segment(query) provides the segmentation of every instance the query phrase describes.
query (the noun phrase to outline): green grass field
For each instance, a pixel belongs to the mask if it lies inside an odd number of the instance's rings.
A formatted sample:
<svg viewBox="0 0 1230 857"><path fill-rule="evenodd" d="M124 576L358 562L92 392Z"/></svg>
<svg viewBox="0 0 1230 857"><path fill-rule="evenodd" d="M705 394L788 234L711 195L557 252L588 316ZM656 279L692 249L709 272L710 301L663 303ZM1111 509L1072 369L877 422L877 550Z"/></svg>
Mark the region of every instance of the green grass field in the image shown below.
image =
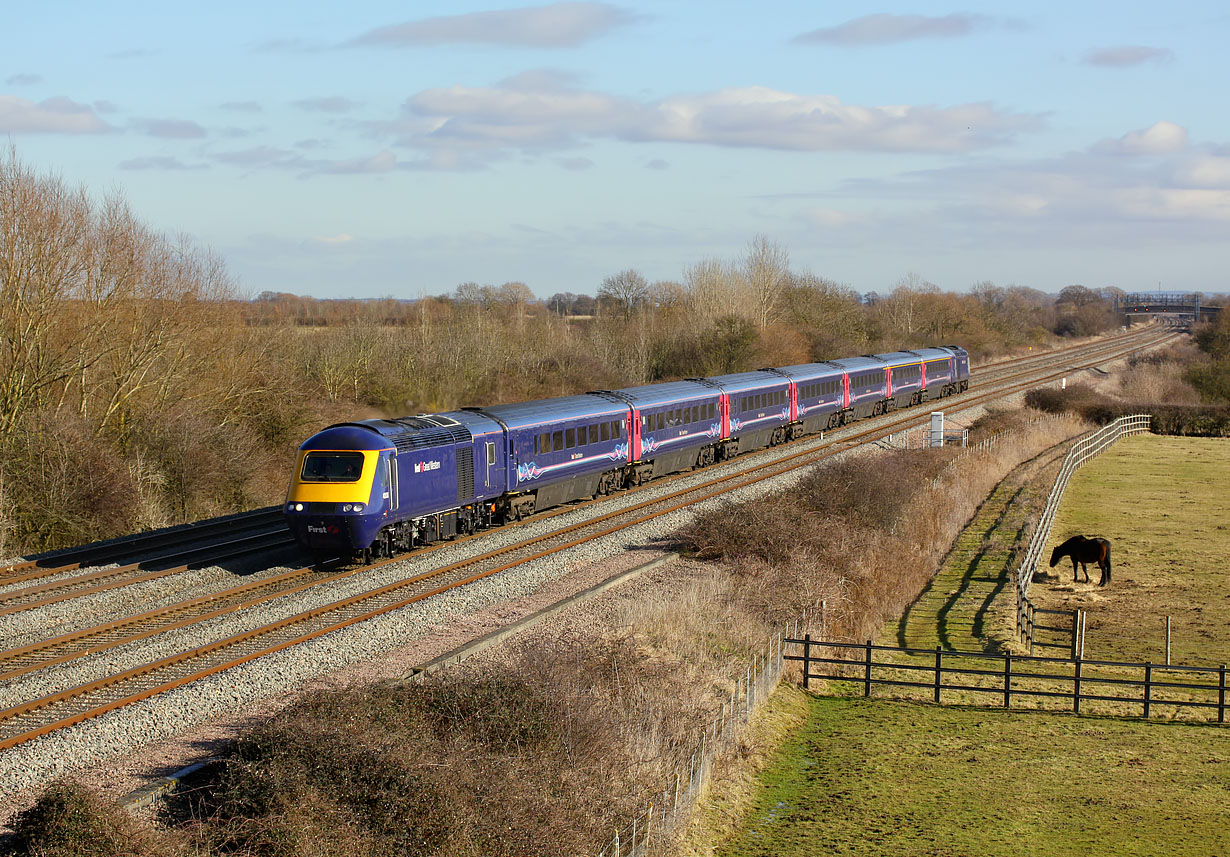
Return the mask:
<svg viewBox="0 0 1230 857"><path fill-rule="evenodd" d="M1230 663L1230 440L1143 435L1127 438L1080 469L1070 481L1042 558L1049 560L1051 548L1073 534L1100 535L1112 541L1113 579L1109 588L1097 588L1098 573L1091 568L1092 584L1072 583L1071 563L1065 560L1031 588L1031 597L1039 607L1088 610L1085 657L1095 659L1163 662L1165 617L1172 616L1172 657L1173 663L1211 665Z"/></svg>
<svg viewBox="0 0 1230 857"><path fill-rule="evenodd" d="M1230 853L1230 744L1225 730L1207 726L963 708L860 699L811 698L807 725L780 748L761 775L761 788L740 830L716 851L721 855L846 855L900 857L947 855L1214 855ZM798 694L802 691L784 688L779 693Z"/></svg>
<svg viewBox="0 0 1230 857"><path fill-rule="evenodd" d="M801 691L782 687L767 712L806 705L806 722L768 758L742 824L713 852L724 855L846 854L851 855L1230 855L1230 733L1218 725L931 705L897 701L809 697L800 704ZM1070 563L1058 577L1036 582L1030 593L1039 606L1090 611L1086 658L1163 661L1165 615L1174 619L1173 662L1219 665L1230 658L1230 441L1143 436L1126 439L1079 471L1070 484L1053 531L1052 546L1074 533L1105 536L1114 542L1114 578L1110 588L1071 583ZM979 637L978 606L967 609L957 603L959 593L976 590L962 579L941 582L935 606L923 596L896 634L931 642L917 623L930 611L941 636L952 636L955 616L963 633ZM990 559L986 546L1000 547L986 522L975 520L978 557Z"/></svg>

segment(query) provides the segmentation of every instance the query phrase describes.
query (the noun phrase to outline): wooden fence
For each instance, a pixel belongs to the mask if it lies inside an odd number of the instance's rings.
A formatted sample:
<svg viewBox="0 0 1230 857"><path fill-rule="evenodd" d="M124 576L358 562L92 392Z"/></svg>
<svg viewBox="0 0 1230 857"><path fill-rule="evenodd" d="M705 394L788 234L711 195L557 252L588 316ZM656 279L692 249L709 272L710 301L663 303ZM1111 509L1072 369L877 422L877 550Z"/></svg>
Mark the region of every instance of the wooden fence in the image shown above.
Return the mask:
<svg viewBox="0 0 1230 857"><path fill-rule="evenodd" d="M1212 719L1225 724L1227 709L1227 666L1184 666L1017 655L917 649L816 640L805 634L801 639L786 638L783 660L801 662L803 688L819 679L862 686L863 695L869 698L875 685L896 688L895 696L961 704L984 704L988 696L1003 708L1022 707L1150 718L1161 710L1186 719Z"/></svg>
<svg viewBox="0 0 1230 857"><path fill-rule="evenodd" d="M1020 639L1029 645L1031 654L1036 645L1047 645L1033 636L1032 612L1039 612L1030 599L1028 593L1034 574L1050 536L1051 527L1068 482L1077 469L1111 446L1120 438L1149 431L1152 417L1148 413L1121 417L1101 428L1077 440L1070 449L1056 477L1043 512L1032 536L1022 560L1014 573L1017 592L1017 629Z"/></svg>

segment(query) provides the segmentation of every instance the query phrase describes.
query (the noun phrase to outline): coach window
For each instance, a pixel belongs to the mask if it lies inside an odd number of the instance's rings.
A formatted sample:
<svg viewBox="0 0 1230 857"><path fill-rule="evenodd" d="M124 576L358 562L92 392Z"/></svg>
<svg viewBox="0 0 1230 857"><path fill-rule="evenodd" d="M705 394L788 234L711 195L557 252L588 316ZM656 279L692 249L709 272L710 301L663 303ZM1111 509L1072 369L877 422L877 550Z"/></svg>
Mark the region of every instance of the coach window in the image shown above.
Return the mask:
<svg viewBox="0 0 1230 857"><path fill-rule="evenodd" d="M565 448L570 449L576 447L576 433L575 428L568 428L565 432Z"/></svg>
<svg viewBox="0 0 1230 857"><path fill-rule="evenodd" d="M599 442L599 428L597 424L592 424L588 426L588 443L593 444Z"/></svg>
<svg viewBox="0 0 1230 857"><path fill-rule="evenodd" d="M660 430L664 429L665 425L665 416L663 412L657 413L655 418L656 426L656 430Z"/></svg>
<svg viewBox="0 0 1230 857"><path fill-rule="evenodd" d="M553 432L552 437L552 449L555 451L559 451L564 449L564 434L562 430Z"/></svg>
<svg viewBox="0 0 1230 857"><path fill-rule="evenodd" d="M604 442L610 440L610 423L605 422L599 425L600 435L600 440Z"/></svg>

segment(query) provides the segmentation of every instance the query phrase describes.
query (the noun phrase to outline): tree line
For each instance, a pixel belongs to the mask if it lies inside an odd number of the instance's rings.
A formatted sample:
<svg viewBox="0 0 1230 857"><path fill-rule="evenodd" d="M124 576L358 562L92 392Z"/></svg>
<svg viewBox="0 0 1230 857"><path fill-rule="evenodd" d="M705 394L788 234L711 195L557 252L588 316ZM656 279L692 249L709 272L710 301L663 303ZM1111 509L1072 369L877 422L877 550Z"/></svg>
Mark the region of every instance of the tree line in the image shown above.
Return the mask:
<svg viewBox="0 0 1230 857"><path fill-rule="evenodd" d="M978 357L1045 344L1059 336L1092 334L1116 325L1106 293L1072 285L1055 297L1028 287L978 283L964 293L947 292L915 275L904 277L886 295L860 294L848 286L791 266L785 247L756 235L736 259L705 259L685 267L679 281L650 282L634 268L612 273L589 296L564 292L540 301L525 283L463 284L445 293L411 299L327 300L269 291L246 300L218 258L183 238L168 237L143 225L118 193L98 200L85 190L31 170L11 150L0 158L0 555L48 549L280 502L298 442L330 422L497 403L941 343L960 343Z"/></svg>

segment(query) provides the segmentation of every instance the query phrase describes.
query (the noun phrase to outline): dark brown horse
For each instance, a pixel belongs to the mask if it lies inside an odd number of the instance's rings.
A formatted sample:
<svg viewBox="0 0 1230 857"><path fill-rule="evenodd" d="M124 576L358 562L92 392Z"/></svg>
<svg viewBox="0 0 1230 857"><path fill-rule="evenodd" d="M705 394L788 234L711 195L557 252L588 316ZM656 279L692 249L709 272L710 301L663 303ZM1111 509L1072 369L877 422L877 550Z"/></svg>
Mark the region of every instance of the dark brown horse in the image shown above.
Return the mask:
<svg viewBox="0 0 1230 857"><path fill-rule="evenodd" d="M1100 586L1108 585L1111 580L1111 545L1107 539L1098 537L1090 538L1077 534L1053 549L1050 561L1050 567L1054 567L1062 557L1069 557L1073 564L1074 582L1077 582L1077 564L1079 563L1085 576L1086 582L1090 582L1086 564L1092 562L1097 564L1101 570Z"/></svg>

